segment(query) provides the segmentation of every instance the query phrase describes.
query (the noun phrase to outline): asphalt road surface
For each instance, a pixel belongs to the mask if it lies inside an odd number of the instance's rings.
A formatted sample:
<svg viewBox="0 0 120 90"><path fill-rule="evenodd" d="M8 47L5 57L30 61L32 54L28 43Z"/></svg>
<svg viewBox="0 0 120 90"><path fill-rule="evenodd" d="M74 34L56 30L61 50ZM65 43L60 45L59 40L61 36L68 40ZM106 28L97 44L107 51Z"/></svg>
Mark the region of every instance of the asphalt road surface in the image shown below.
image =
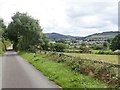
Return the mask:
<svg viewBox="0 0 120 90"><path fill-rule="evenodd" d="M3 57L2 62L2 88L61 88L53 82L49 80L40 72L37 70L30 64L18 55L17 54L15 51L7 51Z"/></svg>

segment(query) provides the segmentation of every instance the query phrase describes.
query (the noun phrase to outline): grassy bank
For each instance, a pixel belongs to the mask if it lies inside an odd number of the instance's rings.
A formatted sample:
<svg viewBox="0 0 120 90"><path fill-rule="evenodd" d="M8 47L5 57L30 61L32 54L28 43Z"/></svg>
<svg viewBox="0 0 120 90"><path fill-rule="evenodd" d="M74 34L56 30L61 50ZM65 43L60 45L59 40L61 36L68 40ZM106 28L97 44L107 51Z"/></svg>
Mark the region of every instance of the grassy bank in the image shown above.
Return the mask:
<svg viewBox="0 0 120 90"><path fill-rule="evenodd" d="M35 67L37 69L43 73L45 75L51 80L52 80L62 87L65 88L107 88L107 85L103 83L88 76L83 75L73 71L71 71L71 69L63 63L60 63L54 62L51 60L50 60L46 54L42 54L36 55L33 53L31 53L19 52L19 54Z"/></svg>

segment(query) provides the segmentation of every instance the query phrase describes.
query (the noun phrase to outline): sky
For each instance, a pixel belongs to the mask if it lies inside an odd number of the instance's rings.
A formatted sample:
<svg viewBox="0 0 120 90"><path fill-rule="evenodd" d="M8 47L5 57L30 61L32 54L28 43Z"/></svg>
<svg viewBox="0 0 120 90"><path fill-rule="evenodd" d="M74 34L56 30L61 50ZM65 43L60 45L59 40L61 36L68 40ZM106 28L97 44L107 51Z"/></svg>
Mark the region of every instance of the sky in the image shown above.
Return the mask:
<svg viewBox="0 0 120 90"><path fill-rule="evenodd" d="M120 0L0 0L0 17L3 18L6 25L12 21L11 17L18 11L22 13L26 13L36 19L39 20L40 25L43 29L43 32L46 33L50 33L54 32L66 35L81 36L86 36L95 33L97 33L109 31L117 31L118 29L118 1Z"/></svg>

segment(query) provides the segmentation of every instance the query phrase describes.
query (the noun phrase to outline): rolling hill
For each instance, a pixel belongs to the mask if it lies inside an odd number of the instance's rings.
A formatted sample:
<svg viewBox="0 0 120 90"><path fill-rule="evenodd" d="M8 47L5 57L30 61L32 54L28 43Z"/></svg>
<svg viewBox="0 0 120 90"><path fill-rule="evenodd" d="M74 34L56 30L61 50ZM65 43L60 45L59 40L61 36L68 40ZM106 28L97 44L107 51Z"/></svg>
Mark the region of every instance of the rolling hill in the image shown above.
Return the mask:
<svg viewBox="0 0 120 90"><path fill-rule="evenodd" d="M119 31L111 31L107 32L97 33L90 35L89 35L83 38L88 39L100 39L98 38L105 39L109 39L113 38L119 33L120 33Z"/></svg>
<svg viewBox="0 0 120 90"><path fill-rule="evenodd" d="M98 38L105 39L109 39L113 38L119 33L120 33L119 31L109 31L107 32L97 33L90 35L89 35L85 37L72 36L68 35L64 35L57 33L45 33L48 38L52 39L56 39L69 38L75 38L88 39L100 39Z"/></svg>
<svg viewBox="0 0 120 90"><path fill-rule="evenodd" d="M48 38L53 39L55 38L56 39L69 38L79 38L81 37L67 35L63 35L58 33L45 33Z"/></svg>

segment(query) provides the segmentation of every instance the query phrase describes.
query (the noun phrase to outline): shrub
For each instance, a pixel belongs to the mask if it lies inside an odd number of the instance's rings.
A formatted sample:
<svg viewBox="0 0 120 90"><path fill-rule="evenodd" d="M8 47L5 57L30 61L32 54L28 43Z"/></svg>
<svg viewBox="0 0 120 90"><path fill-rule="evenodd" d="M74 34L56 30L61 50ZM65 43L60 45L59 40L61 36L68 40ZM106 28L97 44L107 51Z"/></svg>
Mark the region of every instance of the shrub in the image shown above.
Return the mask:
<svg viewBox="0 0 120 90"><path fill-rule="evenodd" d="M65 50L67 46L65 44L61 43L55 43L54 46L55 51L59 52L63 52L64 50L64 48Z"/></svg>

